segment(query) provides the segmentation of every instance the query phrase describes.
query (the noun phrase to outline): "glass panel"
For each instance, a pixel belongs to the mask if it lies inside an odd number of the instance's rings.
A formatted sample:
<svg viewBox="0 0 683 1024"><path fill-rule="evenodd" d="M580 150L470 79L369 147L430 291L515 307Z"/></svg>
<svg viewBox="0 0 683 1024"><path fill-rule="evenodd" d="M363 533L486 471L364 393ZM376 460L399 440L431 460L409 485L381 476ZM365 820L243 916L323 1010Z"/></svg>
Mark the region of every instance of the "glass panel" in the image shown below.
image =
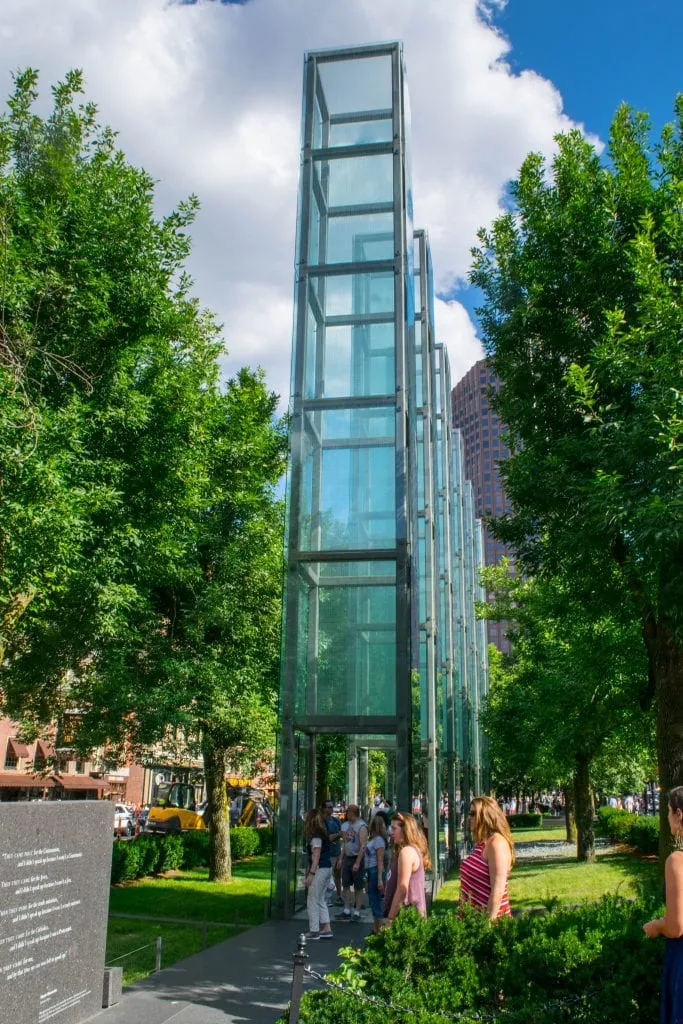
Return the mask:
<svg viewBox="0 0 683 1024"><path fill-rule="evenodd" d="M316 321L312 311L309 306L307 321L307 334L304 366L305 384L305 393L308 398L317 396L318 390L321 385L318 379L318 374L316 368L316 362L318 351L318 330Z"/></svg>
<svg viewBox="0 0 683 1024"><path fill-rule="evenodd" d="M303 550L392 548L395 544L395 413L390 408L310 412L305 416L304 448L301 479L301 501L300 546Z"/></svg>
<svg viewBox="0 0 683 1024"><path fill-rule="evenodd" d="M383 214L367 214L344 217L330 217L327 226L327 250L324 261L328 263L353 262L382 259L394 259L394 221L392 212Z"/></svg>
<svg viewBox="0 0 683 1024"><path fill-rule="evenodd" d="M392 395L395 389L395 344L393 323L318 328L312 313L309 317L306 351L306 398L339 397L360 397L372 395ZM315 357L319 348L323 367L317 378L315 371Z"/></svg>
<svg viewBox="0 0 683 1024"><path fill-rule="evenodd" d="M394 308L394 276L391 272L333 276L326 279L323 285L323 278L311 278L311 285L316 288L325 316L346 316L379 313L392 313Z"/></svg>
<svg viewBox="0 0 683 1024"><path fill-rule="evenodd" d="M330 206L345 205L393 201L393 157L391 153L378 155L342 158L321 162L315 160L314 165L321 181L329 176L328 189L324 193Z"/></svg>
<svg viewBox="0 0 683 1024"><path fill-rule="evenodd" d="M321 213L316 196L315 190L311 196L311 212L308 263L315 266L321 260Z"/></svg>
<svg viewBox="0 0 683 1024"><path fill-rule="evenodd" d="M393 127L391 117L384 119L377 119L347 123L331 124L329 145L334 147L355 145L369 143L392 142Z"/></svg>
<svg viewBox="0 0 683 1024"><path fill-rule="evenodd" d="M299 692L297 709L299 713L350 715L391 715L395 713L395 639L396 615L395 562L347 562L339 573L335 564L314 562L300 572L309 595L308 614L310 625L305 641L306 649L299 652L300 664L307 664L307 701Z"/></svg>
<svg viewBox="0 0 683 1024"><path fill-rule="evenodd" d="M313 116L313 123L312 144L314 148L320 148L323 144L323 124L321 112L317 96L314 101Z"/></svg>
<svg viewBox="0 0 683 1024"><path fill-rule="evenodd" d="M318 72L330 115L351 112L391 109L392 105L392 61L390 55L378 56L332 62L319 62Z"/></svg>

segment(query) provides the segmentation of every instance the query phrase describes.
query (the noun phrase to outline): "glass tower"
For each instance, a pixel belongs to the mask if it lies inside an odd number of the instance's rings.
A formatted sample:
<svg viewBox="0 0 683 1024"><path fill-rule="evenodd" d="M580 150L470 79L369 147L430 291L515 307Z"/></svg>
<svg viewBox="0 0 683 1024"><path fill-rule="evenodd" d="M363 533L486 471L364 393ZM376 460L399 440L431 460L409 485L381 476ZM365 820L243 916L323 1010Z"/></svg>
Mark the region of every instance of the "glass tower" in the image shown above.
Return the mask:
<svg viewBox="0 0 683 1024"><path fill-rule="evenodd" d="M401 810L417 810L428 833L435 888L457 850L458 803L471 781L462 779L464 736L485 684L479 678L484 666L474 614L476 534L472 503L452 474L462 470L461 449L453 448L449 413L450 377L445 349L434 342L432 266L425 232L413 232L409 158L408 103L401 43L310 53L305 57L302 146L297 237L283 643L279 737L280 793L274 878L276 913L287 916L302 898L302 812L315 804L320 736L344 737L347 761L346 798L365 807L369 799L369 750L386 752L385 792Z"/></svg>

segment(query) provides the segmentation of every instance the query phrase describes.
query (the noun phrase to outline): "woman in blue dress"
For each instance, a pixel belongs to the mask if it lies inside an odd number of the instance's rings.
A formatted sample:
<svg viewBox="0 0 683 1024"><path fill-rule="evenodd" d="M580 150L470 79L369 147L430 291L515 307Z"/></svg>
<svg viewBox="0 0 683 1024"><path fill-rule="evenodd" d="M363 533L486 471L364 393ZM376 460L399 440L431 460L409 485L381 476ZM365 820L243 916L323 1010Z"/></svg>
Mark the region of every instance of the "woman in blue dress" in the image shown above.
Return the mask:
<svg viewBox="0 0 683 1024"><path fill-rule="evenodd" d="M662 980L661 1013L660 1024L683 1024L683 851L677 850L668 857L665 866L666 908L664 917L650 921L643 926L648 938L667 937ZM683 786L670 789L668 820L673 836L683 836Z"/></svg>

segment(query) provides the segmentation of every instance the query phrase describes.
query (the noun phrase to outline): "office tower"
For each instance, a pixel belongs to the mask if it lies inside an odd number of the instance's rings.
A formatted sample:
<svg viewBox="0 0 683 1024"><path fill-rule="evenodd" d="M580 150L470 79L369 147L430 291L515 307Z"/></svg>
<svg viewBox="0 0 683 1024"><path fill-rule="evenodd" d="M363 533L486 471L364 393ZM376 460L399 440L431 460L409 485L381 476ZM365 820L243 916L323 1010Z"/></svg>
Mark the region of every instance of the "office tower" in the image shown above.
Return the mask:
<svg viewBox="0 0 683 1024"><path fill-rule="evenodd" d="M508 505L497 463L507 457L508 451L500 435L506 431L495 411L490 407L488 396L490 389L496 390L498 381L485 359L477 362L453 388L451 396L452 426L461 432L464 446L465 477L472 482L475 514L479 518L502 515L507 511ZM511 558L511 551L493 536L484 525L484 564L494 565L504 556ZM500 650L509 651L509 645L505 637L506 623L488 622L488 640Z"/></svg>

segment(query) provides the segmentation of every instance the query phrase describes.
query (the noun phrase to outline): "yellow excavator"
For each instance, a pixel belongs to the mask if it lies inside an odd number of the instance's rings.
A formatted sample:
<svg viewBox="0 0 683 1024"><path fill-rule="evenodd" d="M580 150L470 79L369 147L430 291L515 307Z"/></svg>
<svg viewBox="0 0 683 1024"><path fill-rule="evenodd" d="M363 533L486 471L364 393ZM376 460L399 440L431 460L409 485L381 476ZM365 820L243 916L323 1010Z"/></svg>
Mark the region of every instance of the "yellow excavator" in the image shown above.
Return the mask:
<svg viewBox="0 0 683 1024"><path fill-rule="evenodd" d="M205 803L197 804L195 787L186 783L166 783L159 784L145 823L145 832L154 834L195 830L205 830L207 826L204 820ZM230 803L230 827L255 827L272 824L273 814L271 806L263 791L253 788L248 779L226 778L227 793Z"/></svg>

